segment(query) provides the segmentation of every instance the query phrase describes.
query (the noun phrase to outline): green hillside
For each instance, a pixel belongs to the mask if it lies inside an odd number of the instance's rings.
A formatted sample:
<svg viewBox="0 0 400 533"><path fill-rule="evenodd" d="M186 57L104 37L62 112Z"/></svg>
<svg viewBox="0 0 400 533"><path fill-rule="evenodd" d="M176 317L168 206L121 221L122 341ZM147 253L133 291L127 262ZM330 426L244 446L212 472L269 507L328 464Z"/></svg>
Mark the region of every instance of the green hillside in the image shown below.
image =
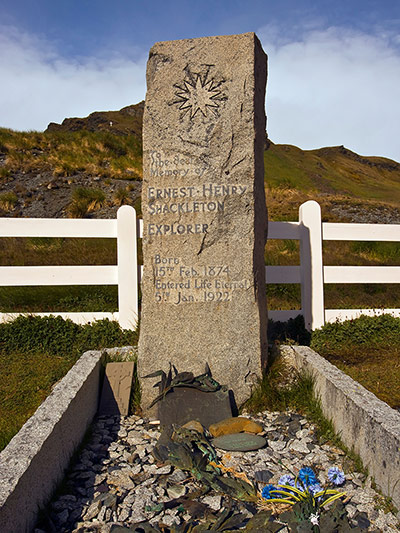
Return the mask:
<svg viewBox="0 0 400 533"><path fill-rule="evenodd" d="M321 204L324 219L359 222L400 222L400 164L389 159L378 157L362 157L342 146L324 148L306 151L290 145L276 145L271 142L265 153L265 180L268 191L270 214L272 219L286 219L295 217L294 206L309 199L314 199Z"/></svg>
<svg viewBox="0 0 400 533"><path fill-rule="evenodd" d="M321 204L324 220L331 220L361 222L400 222L400 163L380 157L363 157L342 146L324 148L313 150L303 150L291 145L278 145L268 140L265 155L265 179L270 219L296 219L299 203L313 198ZM63 177L83 176L96 178L97 182L105 179L134 180L140 181L142 176L141 133L144 102L123 108L119 111L93 112L87 118L67 118L60 124L51 123L45 132L18 132L0 128L0 193L7 193L27 175L35 176L44 172ZM14 208L19 202L14 200Z"/></svg>
<svg viewBox="0 0 400 533"><path fill-rule="evenodd" d="M395 201L400 202L400 164L385 158L375 157L362 157L342 146L323 148L315 150L304 151L294 146L288 145L275 145L271 143L270 148L265 153L266 178L271 187L284 185L293 188L309 191L314 190L331 194L355 195L365 199L372 199L387 202Z"/></svg>

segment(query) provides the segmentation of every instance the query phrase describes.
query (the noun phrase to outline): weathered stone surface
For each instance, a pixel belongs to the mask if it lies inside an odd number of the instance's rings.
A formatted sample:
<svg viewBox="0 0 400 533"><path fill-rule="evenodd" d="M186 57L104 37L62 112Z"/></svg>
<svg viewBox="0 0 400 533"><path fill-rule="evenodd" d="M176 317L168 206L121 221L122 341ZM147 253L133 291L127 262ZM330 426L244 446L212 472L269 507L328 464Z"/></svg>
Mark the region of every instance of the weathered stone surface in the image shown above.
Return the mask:
<svg viewBox="0 0 400 533"><path fill-rule="evenodd" d="M113 415L115 414L128 415L129 407L129 402L133 376L134 366L134 362L113 362L106 365L105 377L102 390L99 409L99 414L104 415Z"/></svg>
<svg viewBox="0 0 400 533"><path fill-rule="evenodd" d="M261 425L245 417L233 417L221 421L214 424L210 425L209 430L214 437L218 437L223 435L232 434L243 432L258 434L264 429Z"/></svg>
<svg viewBox="0 0 400 533"><path fill-rule="evenodd" d="M158 416L162 427L166 427L174 424L179 426L183 425L192 420L196 420L206 427L214 423L231 416L232 412L228 390L221 389L215 392L204 392L193 388L183 387L177 387L167 394L158 404Z"/></svg>
<svg viewBox="0 0 400 533"><path fill-rule="evenodd" d="M266 78L266 57L256 36L252 32L241 35L214 37L157 43L151 50L147 70L147 89L143 128L144 167L142 202L144 229L143 245L144 263L142 313L139 349L139 376L161 369L168 371L170 361L181 369L199 374L207 360L216 380L230 385L239 405L249 396L256 377L261 375L267 352L264 251L267 221L263 177L263 149L265 133L264 101ZM142 383L142 407L146 409L156 395L150 379Z"/></svg>
<svg viewBox="0 0 400 533"><path fill-rule="evenodd" d="M238 433L232 434L223 435L212 440L212 444L217 448L222 449L228 451L249 451L256 450L265 446L267 442L265 438L259 435L250 434L242 433Z"/></svg>

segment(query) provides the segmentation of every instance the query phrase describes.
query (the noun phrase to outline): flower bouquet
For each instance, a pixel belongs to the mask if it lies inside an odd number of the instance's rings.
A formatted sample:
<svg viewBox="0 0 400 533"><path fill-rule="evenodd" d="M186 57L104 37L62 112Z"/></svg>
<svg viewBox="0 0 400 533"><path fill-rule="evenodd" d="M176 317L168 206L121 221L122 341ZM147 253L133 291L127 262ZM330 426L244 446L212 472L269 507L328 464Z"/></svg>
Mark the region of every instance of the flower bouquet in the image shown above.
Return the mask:
<svg viewBox="0 0 400 533"><path fill-rule="evenodd" d="M329 482L325 488L322 487L313 469L309 467L302 467L296 476L287 473L281 477L276 485L269 484L264 487L261 493L262 498L258 505L263 509L269 509L271 504L275 506L283 505L284 512L278 517L283 521L291 525L293 531L297 531L296 527L302 523L301 531L310 531L315 532L328 531L327 522L339 523L345 520L346 513L342 502L329 512L325 511L326 506L343 497L347 494L332 487L342 486L345 481L345 476L339 468L333 467L328 470L328 478Z"/></svg>

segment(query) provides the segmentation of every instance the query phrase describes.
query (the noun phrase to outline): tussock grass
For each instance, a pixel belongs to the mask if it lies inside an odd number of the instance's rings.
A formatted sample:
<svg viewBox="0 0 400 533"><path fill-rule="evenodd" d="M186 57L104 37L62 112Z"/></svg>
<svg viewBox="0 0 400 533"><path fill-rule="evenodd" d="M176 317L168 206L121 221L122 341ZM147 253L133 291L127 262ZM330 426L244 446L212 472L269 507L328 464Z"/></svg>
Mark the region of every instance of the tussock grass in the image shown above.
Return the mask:
<svg viewBox="0 0 400 533"><path fill-rule="evenodd" d="M18 199L17 195L13 192L7 192L0 194L0 209L2 209L5 211L11 211L17 203Z"/></svg>
<svg viewBox="0 0 400 533"><path fill-rule="evenodd" d="M45 132L18 132L0 127L0 153L5 154L5 161L2 172L32 172L36 173L49 170L60 176L70 176L78 172L85 172L87 175L140 180L142 175L142 150L140 141L134 135L114 135L105 131L93 132L85 130L66 132L61 131Z"/></svg>
<svg viewBox="0 0 400 533"><path fill-rule="evenodd" d="M78 187L73 190L72 197L72 201L68 208L69 215L73 218L83 218L88 214L101 208L105 204L106 196L104 192L100 189L92 188Z"/></svg>
<svg viewBox="0 0 400 533"><path fill-rule="evenodd" d="M114 205L119 206L117 207L130 203L130 192L128 187L118 187L113 194L113 201Z"/></svg>
<svg viewBox="0 0 400 533"><path fill-rule="evenodd" d="M265 153L264 160L266 170L266 181L271 188L287 189L295 189L308 193L318 192L330 195L343 195L356 199L375 200L392 204L395 198L400 198L400 183L398 177L400 165L388 159L375 157L361 157L341 147L331 147L305 151L290 145L276 145L272 143L270 147Z"/></svg>

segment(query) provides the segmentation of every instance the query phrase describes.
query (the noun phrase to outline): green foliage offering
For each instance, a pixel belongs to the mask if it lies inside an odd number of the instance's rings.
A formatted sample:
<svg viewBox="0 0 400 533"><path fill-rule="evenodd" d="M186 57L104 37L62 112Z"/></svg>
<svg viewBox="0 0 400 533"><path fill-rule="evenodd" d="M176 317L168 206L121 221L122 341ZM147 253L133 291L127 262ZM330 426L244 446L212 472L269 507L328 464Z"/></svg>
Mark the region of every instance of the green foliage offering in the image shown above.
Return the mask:
<svg viewBox="0 0 400 533"><path fill-rule="evenodd" d="M273 502L277 504L288 504L293 506L291 512L280 514L280 520L290 523L290 531L299 531L297 526L301 524L300 531L337 531L334 526L337 521L335 517L335 510L326 511L325 507L345 496L345 493L331 487L343 485L345 478L344 473L336 467L328 469L328 477L329 483L323 488L313 469L309 467L302 467L296 476L288 474L281 476L277 485L268 484L263 489L261 493L266 502ZM262 502L261 507L266 504ZM324 527L321 526L324 521Z"/></svg>
<svg viewBox="0 0 400 533"><path fill-rule="evenodd" d="M312 333L311 347L320 353L324 353L347 348L350 344L354 346L359 345L379 347L400 346L400 318L396 318L389 314L372 317L363 315L357 319L340 322L329 323Z"/></svg>
<svg viewBox="0 0 400 533"><path fill-rule="evenodd" d="M291 533L361 533L368 530L358 527L351 526L347 514L344 504L338 500L333 507L329 509L324 509L319 517L312 523L306 516L308 511L307 504L300 502L295 505L291 510L280 515L280 521L286 522Z"/></svg>

